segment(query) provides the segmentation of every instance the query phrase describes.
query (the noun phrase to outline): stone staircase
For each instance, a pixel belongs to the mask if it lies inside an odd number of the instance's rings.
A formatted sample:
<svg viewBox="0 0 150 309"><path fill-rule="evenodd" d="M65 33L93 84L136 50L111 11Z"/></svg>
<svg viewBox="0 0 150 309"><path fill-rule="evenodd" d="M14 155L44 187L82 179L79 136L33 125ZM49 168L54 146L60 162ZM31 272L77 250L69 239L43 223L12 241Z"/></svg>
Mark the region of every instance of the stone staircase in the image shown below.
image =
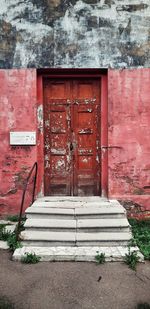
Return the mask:
<svg viewBox="0 0 150 309"><path fill-rule="evenodd" d="M25 230L21 232L21 236L23 248L15 250L14 259L18 259L26 252L33 252L42 255L43 260L91 260L95 257L97 250L105 253L109 251L109 255L113 256L120 246L120 248L127 249L127 245L132 236L130 230L130 226L126 217L126 210L121 206L117 200L109 200L99 197L45 197L43 198L39 198L34 202L32 206L26 209L26 215L27 219L25 223Z"/></svg>

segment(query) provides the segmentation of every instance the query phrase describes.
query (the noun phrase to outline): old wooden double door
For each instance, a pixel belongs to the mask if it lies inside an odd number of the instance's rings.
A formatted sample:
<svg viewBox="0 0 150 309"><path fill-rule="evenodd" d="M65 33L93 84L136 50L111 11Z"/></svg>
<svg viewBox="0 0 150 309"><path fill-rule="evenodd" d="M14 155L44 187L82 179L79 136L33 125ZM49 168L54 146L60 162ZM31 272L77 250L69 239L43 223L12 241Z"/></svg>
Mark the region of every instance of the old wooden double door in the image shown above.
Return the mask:
<svg viewBox="0 0 150 309"><path fill-rule="evenodd" d="M86 196L99 195L101 194L100 175L101 168L100 159L100 80L95 78L72 78L52 79L48 78L44 80L44 120L45 150L45 195L63 195Z"/></svg>

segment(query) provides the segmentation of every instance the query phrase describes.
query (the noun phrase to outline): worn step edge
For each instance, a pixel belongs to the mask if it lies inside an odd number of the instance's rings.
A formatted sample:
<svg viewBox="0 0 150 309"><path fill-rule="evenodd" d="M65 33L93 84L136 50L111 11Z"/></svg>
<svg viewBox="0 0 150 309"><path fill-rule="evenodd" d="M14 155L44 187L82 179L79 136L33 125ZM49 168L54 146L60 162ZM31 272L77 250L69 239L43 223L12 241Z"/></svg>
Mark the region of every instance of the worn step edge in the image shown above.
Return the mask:
<svg viewBox="0 0 150 309"><path fill-rule="evenodd" d="M37 247L56 247L60 246L64 247L68 247L70 246L75 247L76 245L75 241L59 240L49 240L51 241L47 240L46 241L44 240L25 240L21 242L22 247L23 246L35 247L39 246Z"/></svg>
<svg viewBox="0 0 150 309"><path fill-rule="evenodd" d="M26 231L22 231L20 235L21 240L30 240L35 241L33 240L44 241L68 241L66 242L70 241L74 242L76 241L76 237L75 233L71 232L57 232L39 231L28 231L24 230Z"/></svg>
<svg viewBox="0 0 150 309"><path fill-rule="evenodd" d="M22 231L20 236L22 240L26 240L31 241L29 240L35 241L33 240L44 241L75 241L73 242L80 241L114 241L118 240L120 241L125 240L130 240L132 236L132 234L127 232L119 232L121 233L115 232L111 233L107 232L89 233L85 233L81 232L82 233L74 232L59 232L39 231Z"/></svg>
<svg viewBox="0 0 150 309"><path fill-rule="evenodd" d="M120 228L124 227L128 227L130 226L128 220L125 218L119 218L111 219L107 218L109 219L77 219L77 228L92 228L94 227L99 228L116 227Z"/></svg>
<svg viewBox="0 0 150 309"><path fill-rule="evenodd" d="M26 215L26 219L33 220L60 220L64 221L75 220L79 221L82 220L104 220L102 219L110 221L111 220L123 220L127 219L125 214L105 214L107 215L101 214L85 215L79 216L75 216L67 215L69 216L63 215L55 214L57 215L55 215L39 213L31 213Z"/></svg>
<svg viewBox="0 0 150 309"><path fill-rule="evenodd" d="M125 214L126 212L126 210L121 206L122 207L109 206L111 207L107 206L92 207L74 208L65 208L53 207L35 206L30 206L32 207L28 207L25 212L27 214L41 214L64 215L86 215L95 214L93 215L102 214Z"/></svg>
<svg viewBox="0 0 150 309"><path fill-rule="evenodd" d="M76 219L65 220L57 219L37 219L31 218L33 219L27 219L24 225L25 229L27 227L39 227L48 228L46 227L73 228L98 228L117 227L121 228L124 227L128 227L130 226L128 220L125 218L101 219Z"/></svg>
<svg viewBox="0 0 150 309"><path fill-rule="evenodd" d="M76 220L71 220L73 219L68 220L54 219L27 219L24 225L25 228L56 228L58 228L56 227L64 229L63 228L67 229L71 228L72 229L76 229Z"/></svg>
<svg viewBox="0 0 150 309"><path fill-rule="evenodd" d="M37 214L38 213L43 214L41 213L46 214L54 214L58 215L56 214L63 215L74 215L74 209L68 208L58 208L48 207L34 206L30 206L32 207L28 207L25 212L27 214L33 213Z"/></svg>
<svg viewBox="0 0 150 309"><path fill-rule="evenodd" d="M126 210L120 205L120 207L116 206L110 206L112 205L108 206L91 207L75 208L75 214L76 216L81 215L79 216L83 215L98 214L126 214Z"/></svg>
<svg viewBox="0 0 150 309"><path fill-rule="evenodd" d="M36 200L43 201L67 201L65 200L74 201L87 201L91 200L91 201L95 200L102 201L109 201L106 197L94 196L72 196L66 195L68 196L63 196L59 195L61 196L48 196L40 197Z"/></svg>
<svg viewBox="0 0 150 309"><path fill-rule="evenodd" d="M93 227L95 226L89 227L84 227L76 228L72 226L73 227L61 226L42 226L28 225L25 227L25 231L33 231L38 232L42 231L49 232L75 232L73 233L80 232L92 233L96 233L101 232L99 233L108 232L106 233L114 232L118 233L123 232L129 233L130 232L130 228L128 226L122 227L118 226L106 227L105 226L99 227Z"/></svg>
<svg viewBox="0 0 150 309"><path fill-rule="evenodd" d="M112 219L117 218L115 219L122 218L126 218L126 215L124 214L106 214L96 215L91 215L77 216L75 217L70 215L66 216L67 215L62 215L56 214L58 215L44 214L34 214L30 213L32 214L26 214L26 218L29 219L59 219L63 220L78 219Z"/></svg>
<svg viewBox="0 0 150 309"><path fill-rule="evenodd" d="M109 233L113 232L120 233L120 232L129 233L130 231L129 227L109 227L105 228L105 227L96 228L92 227L88 228L80 228L74 229L76 228L59 227L29 227L31 226L25 228L26 231L37 231L41 232L45 231L50 232L68 232L89 233L102 233L104 232Z"/></svg>
<svg viewBox="0 0 150 309"><path fill-rule="evenodd" d="M85 242L100 241L129 241L131 239L132 235L130 232L115 232L111 233L107 232L87 233L82 232L80 233L76 233L76 241L78 242L87 241Z"/></svg>
<svg viewBox="0 0 150 309"><path fill-rule="evenodd" d="M85 242L80 241L76 242L68 241L48 241L40 240L42 241L36 240L26 240L22 242L21 243L22 246L37 247L60 247L58 246L66 247L70 246L75 247L84 247L82 246L89 247L95 247L93 246L105 247L114 246L112 247L121 246L128 246L128 241L122 240L118 241L120 240L112 241L114 240L108 241L83 241Z"/></svg>
<svg viewBox="0 0 150 309"><path fill-rule="evenodd" d="M89 202L73 202L75 203L67 202L41 202L37 201L32 204L32 207L36 207L51 208L71 209L78 209L84 208L99 207L113 207L122 208L124 207L120 204L116 204L108 202Z"/></svg>
<svg viewBox="0 0 150 309"><path fill-rule="evenodd" d="M92 247L61 247L63 246L57 247L25 247L24 245L24 247L16 249L13 255L13 260L16 261L20 261L22 257L23 257L28 253L36 254L36 255L41 257L40 261L84 261L95 262L95 256L99 253L104 253L106 258L106 261L122 261L127 253L128 253L128 249L129 248L120 246L114 247L98 247L100 246ZM140 259L139 261L141 262L145 261L143 256L139 251L138 247L133 247L132 246L131 251L136 251Z"/></svg>

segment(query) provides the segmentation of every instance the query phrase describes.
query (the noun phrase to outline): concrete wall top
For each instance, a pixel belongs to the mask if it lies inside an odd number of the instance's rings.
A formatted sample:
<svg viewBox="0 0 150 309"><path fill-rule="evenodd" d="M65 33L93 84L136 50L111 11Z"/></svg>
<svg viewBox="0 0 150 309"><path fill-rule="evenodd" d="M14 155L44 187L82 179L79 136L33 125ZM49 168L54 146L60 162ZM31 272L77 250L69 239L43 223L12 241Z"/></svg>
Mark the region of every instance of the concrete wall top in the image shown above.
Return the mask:
<svg viewBox="0 0 150 309"><path fill-rule="evenodd" d="M55 0L28 0L24 1L16 0L1 0L0 15L0 68L42 68L51 67L55 68L59 67L64 68L103 68L146 67L150 67L150 43L149 39L150 31L150 4L149 0L89 0L79 1L73 0L69 1Z"/></svg>

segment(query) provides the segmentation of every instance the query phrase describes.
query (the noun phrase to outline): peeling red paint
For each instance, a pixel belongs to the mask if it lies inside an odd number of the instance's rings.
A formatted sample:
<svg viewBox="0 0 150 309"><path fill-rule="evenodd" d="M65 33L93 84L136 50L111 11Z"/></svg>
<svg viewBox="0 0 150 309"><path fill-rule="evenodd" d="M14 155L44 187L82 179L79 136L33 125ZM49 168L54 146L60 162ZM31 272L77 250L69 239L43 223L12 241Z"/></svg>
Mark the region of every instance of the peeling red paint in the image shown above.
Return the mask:
<svg viewBox="0 0 150 309"><path fill-rule="evenodd" d="M95 79L83 78L65 79L59 78L45 79L44 86L44 114L45 150L45 195L100 195L101 193L101 182L100 184L101 167L99 163L100 155L100 98L100 78Z"/></svg>
<svg viewBox="0 0 150 309"><path fill-rule="evenodd" d="M101 130L102 154L102 187L106 188L106 191L101 193L106 194L108 185L108 196L111 198L117 198L121 200L129 200L144 207L144 211L143 216L147 215L150 210L150 190L143 187L150 185L150 97L149 93L150 85L150 69L138 69L130 70L127 69L123 70L108 70L108 107L107 104L107 91L106 87L107 77L102 78L102 90L101 99L103 108L101 111L101 120L102 126ZM37 194L43 193L44 158L43 121L43 99L42 76L36 77L36 69L16 69L12 70L0 70L0 155L0 214L18 213L24 180L33 164L37 159L39 168L38 173ZM38 135L37 146L9 146L9 131L36 131ZM106 129L107 123L108 116L108 133ZM27 199L31 198L29 193Z"/></svg>
<svg viewBox="0 0 150 309"><path fill-rule="evenodd" d="M115 198L126 200L131 200L137 203L145 206L145 209L150 210L150 196L144 188L145 185L150 185L150 110L150 96L149 92L150 88L150 69L135 69L133 70L110 70L108 73L108 91L109 95L108 104L108 146L111 146L108 150L109 178L108 185L109 183L109 196Z"/></svg>
<svg viewBox="0 0 150 309"><path fill-rule="evenodd" d="M0 214L13 213L17 213L20 205L23 185L23 182L26 177L29 170L36 159L36 146L9 146L9 131L36 131L36 70L28 69L29 70L24 69L18 70L14 70L0 70L0 127L0 177L1 181L0 190Z"/></svg>

